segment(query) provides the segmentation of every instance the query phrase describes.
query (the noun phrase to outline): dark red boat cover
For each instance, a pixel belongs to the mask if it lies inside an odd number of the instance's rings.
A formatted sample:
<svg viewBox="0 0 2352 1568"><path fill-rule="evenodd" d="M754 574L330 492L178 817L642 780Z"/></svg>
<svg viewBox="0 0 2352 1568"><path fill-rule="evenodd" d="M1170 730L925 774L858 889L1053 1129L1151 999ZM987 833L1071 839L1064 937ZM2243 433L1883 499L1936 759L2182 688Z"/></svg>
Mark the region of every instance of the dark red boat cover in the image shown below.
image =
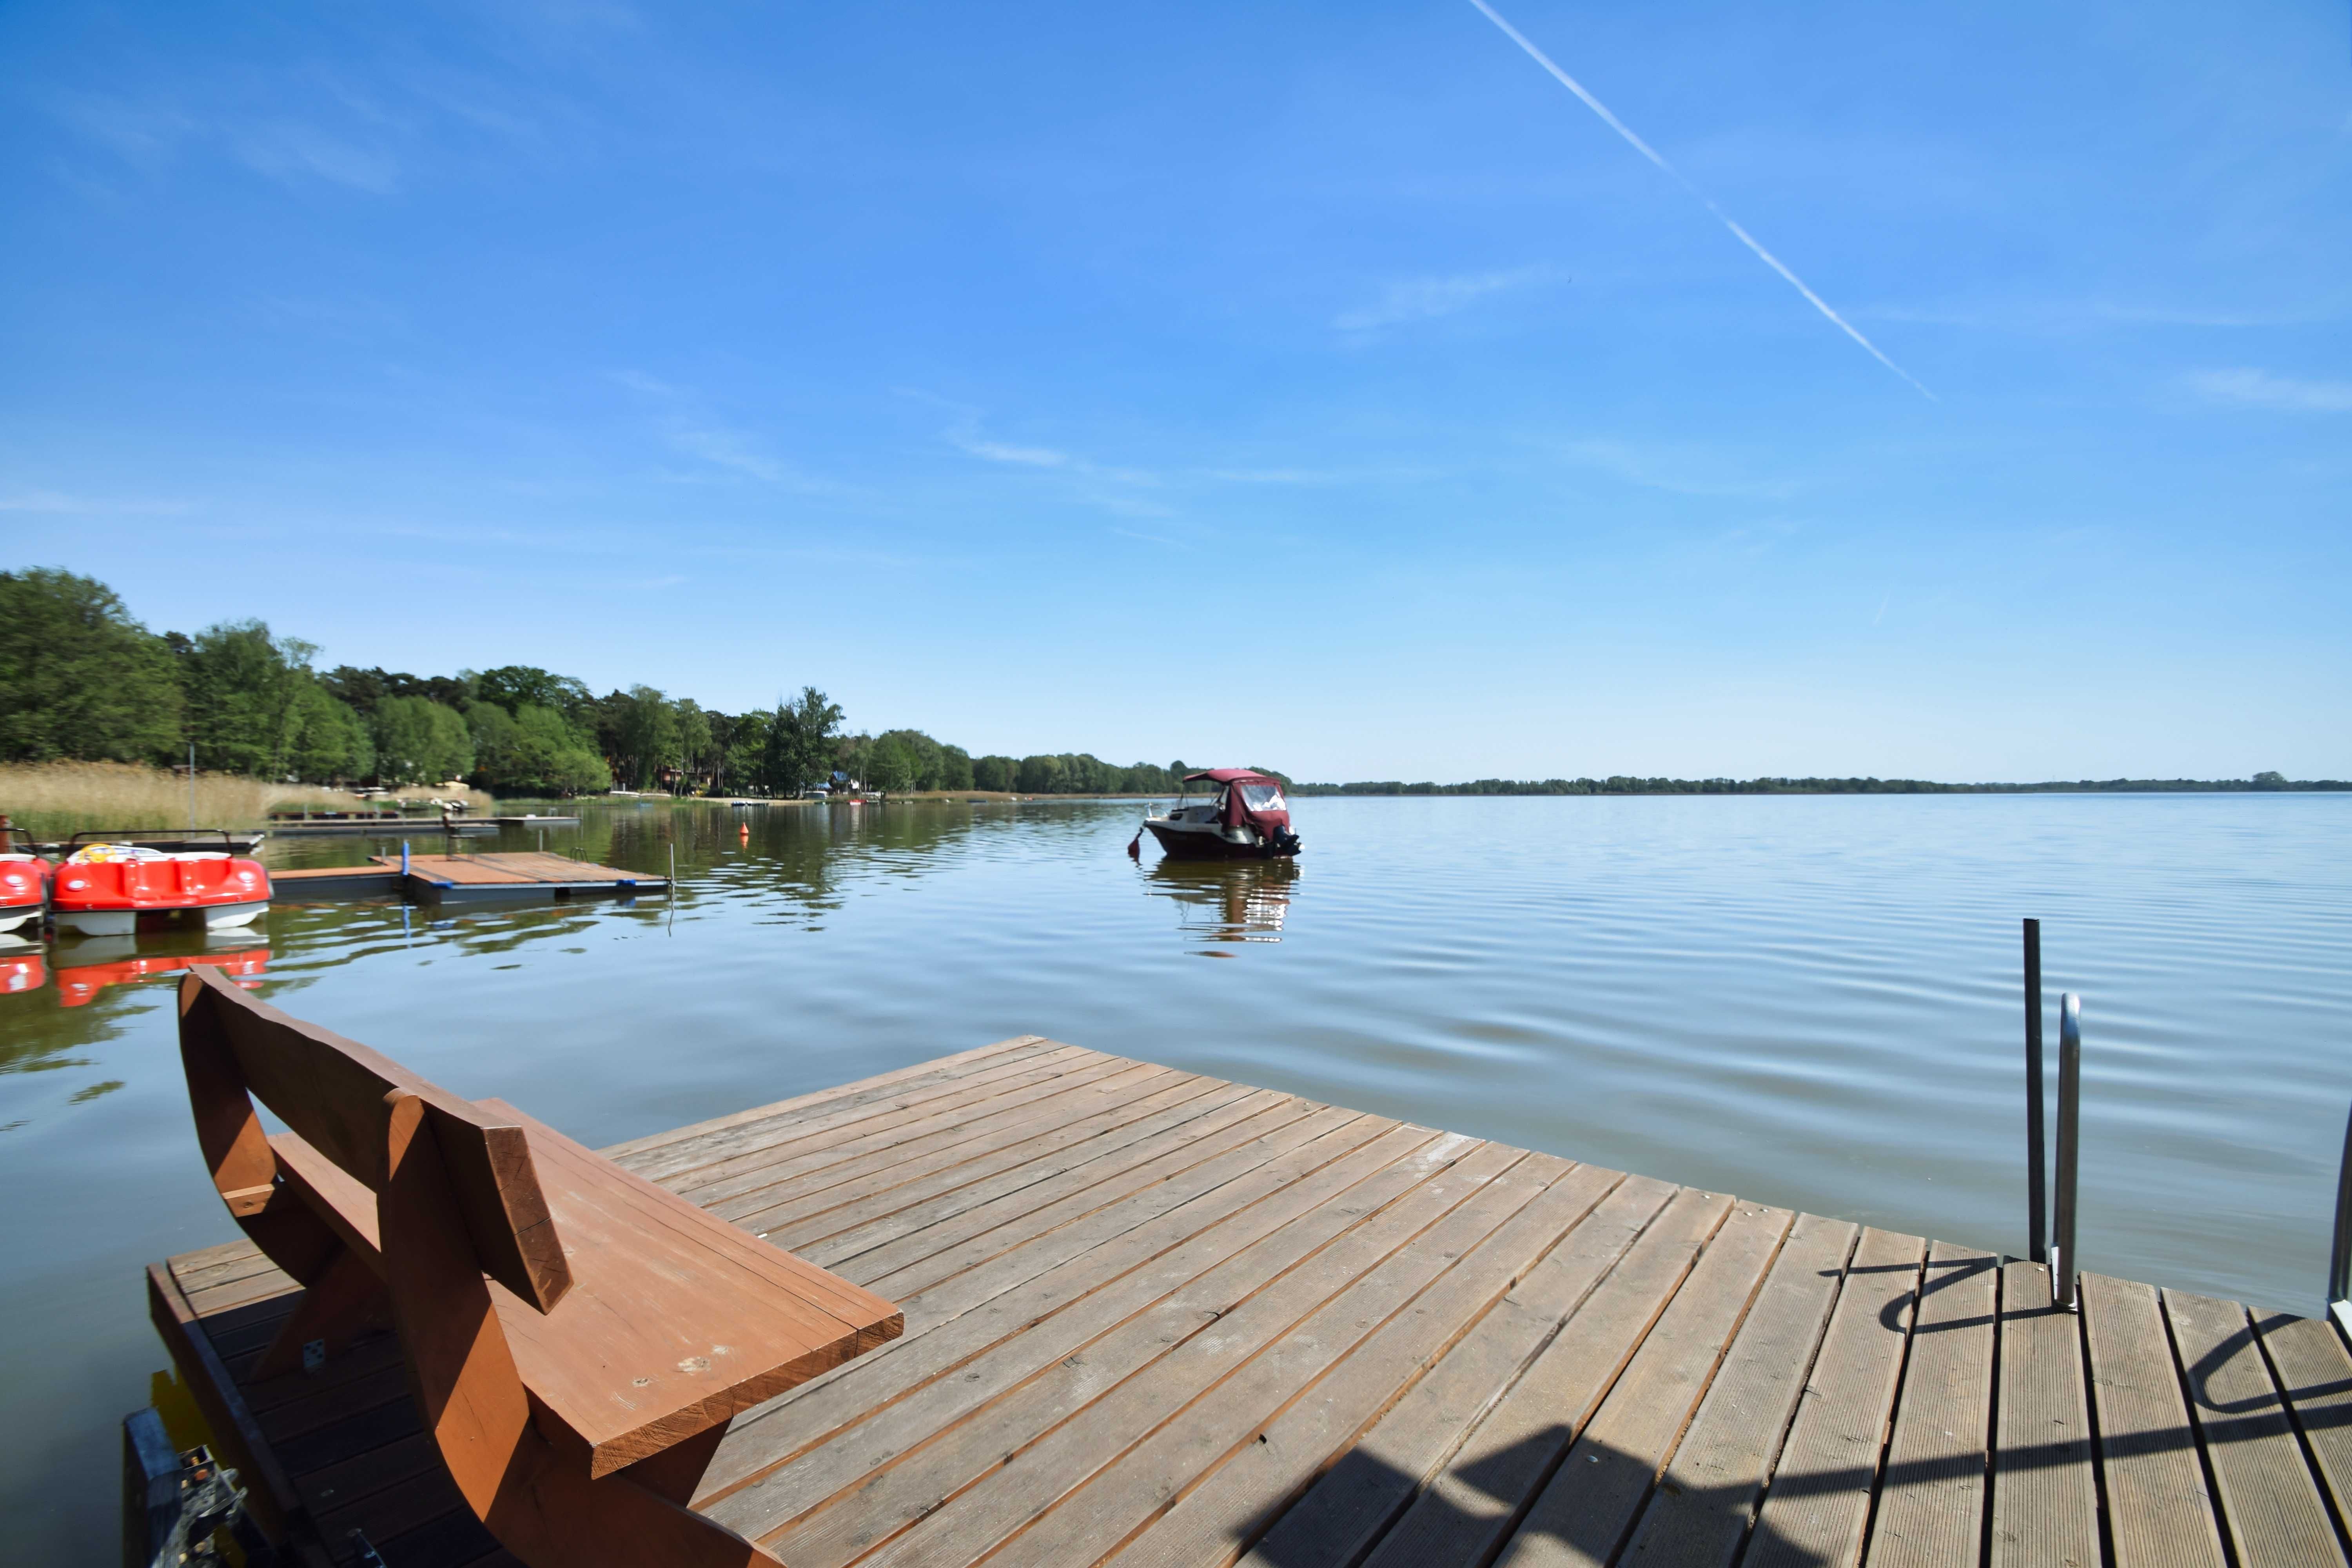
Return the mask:
<svg viewBox="0 0 2352 1568"><path fill-rule="evenodd" d="M1185 775L1184 782L1212 782L1225 786L1224 808L1222 820L1226 826L1250 826L1265 837L1272 837L1276 829L1287 831L1291 826L1286 798L1281 793L1281 780L1246 767L1203 770ZM1285 803L1283 809L1255 810L1249 807L1244 796L1243 785L1268 785L1276 792L1273 798Z"/></svg>

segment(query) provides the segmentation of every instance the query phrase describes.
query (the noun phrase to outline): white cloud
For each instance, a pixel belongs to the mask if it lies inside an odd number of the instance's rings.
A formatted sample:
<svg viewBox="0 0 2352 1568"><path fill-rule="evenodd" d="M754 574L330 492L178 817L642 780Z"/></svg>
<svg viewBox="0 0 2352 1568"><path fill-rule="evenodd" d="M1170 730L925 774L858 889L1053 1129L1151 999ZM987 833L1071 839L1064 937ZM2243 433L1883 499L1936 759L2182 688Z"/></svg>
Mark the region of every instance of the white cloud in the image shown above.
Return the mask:
<svg viewBox="0 0 2352 1568"><path fill-rule="evenodd" d="M1693 496L1781 500L1795 488L1787 482L1726 473L1725 457L1708 447L1685 445L1629 442L1610 438L1584 438L1563 443L1557 448L1570 462L1603 471L1623 481L1644 488Z"/></svg>
<svg viewBox="0 0 2352 1568"><path fill-rule="evenodd" d="M1331 324L1339 331L1356 332L1449 315L1466 309L1498 292L1551 280L1555 274L1549 267L1530 267L1507 270L1395 281L1386 285L1377 304L1341 314Z"/></svg>
<svg viewBox="0 0 2352 1568"><path fill-rule="evenodd" d="M289 184L306 179L322 180L378 195L389 194L397 184L398 164L389 154L353 145L297 122L278 121L251 128L235 135L237 153L251 169Z"/></svg>
<svg viewBox="0 0 2352 1568"><path fill-rule="evenodd" d="M787 467L760 451L755 442L740 433L722 428L684 426L671 429L666 437L670 446L679 453L774 484L793 481L797 478Z"/></svg>
<svg viewBox="0 0 2352 1568"><path fill-rule="evenodd" d="M174 500L110 500L72 495L50 489L30 489L0 496L0 511L56 515L178 515L193 510L189 502Z"/></svg>
<svg viewBox="0 0 2352 1568"><path fill-rule="evenodd" d="M2261 370L2242 368L2198 373L2183 378L2185 384L2210 401L2307 412L2352 413L2352 381L2322 381L2277 376Z"/></svg>
<svg viewBox="0 0 2352 1568"><path fill-rule="evenodd" d="M1055 468L1080 467L1068 454L1048 448L1022 447L980 439L951 431L950 438L961 450L991 462Z"/></svg>

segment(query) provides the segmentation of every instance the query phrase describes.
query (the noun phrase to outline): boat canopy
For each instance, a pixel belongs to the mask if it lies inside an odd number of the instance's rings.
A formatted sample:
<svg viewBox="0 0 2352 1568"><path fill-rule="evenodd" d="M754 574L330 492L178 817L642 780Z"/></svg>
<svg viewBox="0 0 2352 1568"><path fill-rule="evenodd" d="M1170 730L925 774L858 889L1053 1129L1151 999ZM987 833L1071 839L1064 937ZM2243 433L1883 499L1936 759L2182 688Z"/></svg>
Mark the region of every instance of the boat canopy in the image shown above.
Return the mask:
<svg viewBox="0 0 2352 1568"><path fill-rule="evenodd" d="M1290 831L1290 821L1280 779L1251 768L1223 768L1205 770L1185 775L1183 783L1210 782L1223 787L1222 822L1230 827L1250 826L1267 838Z"/></svg>

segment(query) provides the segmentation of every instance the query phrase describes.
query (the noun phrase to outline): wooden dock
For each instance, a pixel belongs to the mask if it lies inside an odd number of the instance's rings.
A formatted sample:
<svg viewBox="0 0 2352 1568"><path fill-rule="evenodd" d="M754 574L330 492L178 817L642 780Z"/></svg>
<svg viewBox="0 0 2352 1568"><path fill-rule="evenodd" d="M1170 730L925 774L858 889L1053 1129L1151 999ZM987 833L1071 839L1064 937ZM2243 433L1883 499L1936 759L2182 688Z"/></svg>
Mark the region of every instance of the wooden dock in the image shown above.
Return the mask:
<svg viewBox="0 0 2352 1568"><path fill-rule="evenodd" d="M410 855L404 875L401 856L375 856L364 866L271 870L272 897L287 900L398 895L420 902L547 897L561 899L599 895L627 896L668 889L667 877L637 873L543 852L490 853L466 855Z"/></svg>
<svg viewBox="0 0 2352 1568"><path fill-rule="evenodd" d="M604 1150L616 1162L902 1306L904 1336L735 1420L695 1502L798 1568L1354 1568L1841 1564L2217 1568L2341 1563L2352 1488L2352 1359L2331 1324L2091 1275L2079 1314L2052 1310L2045 1270L1972 1248L1792 1212L1028 1037ZM310 1563L492 1566L510 1563L460 1503L408 1401L396 1343L381 1333L314 1374L240 1382L290 1303L292 1286L244 1241L173 1258L149 1274L156 1321L262 1504L297 1523Z"/></svg>

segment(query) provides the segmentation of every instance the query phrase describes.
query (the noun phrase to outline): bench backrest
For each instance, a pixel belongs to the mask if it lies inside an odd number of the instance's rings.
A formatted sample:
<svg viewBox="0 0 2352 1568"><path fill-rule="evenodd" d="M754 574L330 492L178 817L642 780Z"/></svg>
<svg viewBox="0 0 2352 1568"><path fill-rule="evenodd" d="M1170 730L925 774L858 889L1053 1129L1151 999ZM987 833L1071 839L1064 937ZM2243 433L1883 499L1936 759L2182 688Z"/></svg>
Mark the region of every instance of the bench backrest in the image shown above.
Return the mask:
<svg viewBox="0 0 2352 1568"><path fill-rule="evenodd" d="M380 1053L290 1016L252 996L208 966L193 968L180 988L180 1033L201 1143L226 1199L238 1211L237 1191L258 1191L276 1169L250 1100L256 1097L299 1137L371 1191L381 1191L386 1179L391 1093L412 1092L425 1102L482 1272L545 1312L570 1287L570 1274L522 1129L434 1084Z"/></svg>

